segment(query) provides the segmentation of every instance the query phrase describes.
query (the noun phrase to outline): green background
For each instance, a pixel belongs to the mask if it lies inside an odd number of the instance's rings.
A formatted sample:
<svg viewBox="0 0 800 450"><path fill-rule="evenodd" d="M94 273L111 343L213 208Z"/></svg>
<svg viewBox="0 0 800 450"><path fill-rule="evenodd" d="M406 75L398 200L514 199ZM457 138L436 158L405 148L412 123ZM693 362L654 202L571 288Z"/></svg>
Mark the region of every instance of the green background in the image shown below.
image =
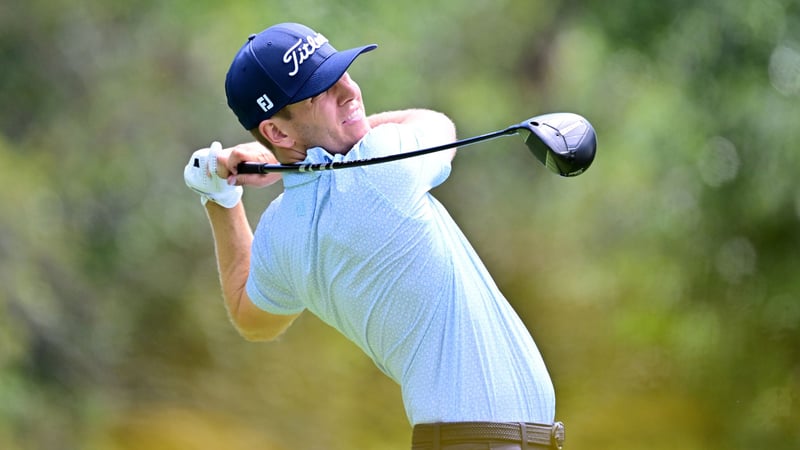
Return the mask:
<svg viewBox="0 0 800 450"><path fill-rule="evenodd" d="M569 449L795 449L800 447L800 155L800 5L794 0L545 1L541 0L404 1L99 1L31 0L0 5L0 432L2 449L408 449L411 436L397 389L355 347L308 313L277 343L255 344L241 340L228 322L219 294L210 230L197 196L185 187L181 172L192 151L218 139L228 146L249 138L226 106L222 82L230 60L247 35L279 21L300 21L324 33L338 49L376 42L380 49L359 58L350 73L362 86L368 112L421 106L446 112L457 124L460 138L493 131L546 112L571 111L588 117L599 135L598 157L588 172L574 179L559 178L539 166L516 137L461 149L450 180L435 191L463 229L540 345L557 389L557 417L566 423ZM244 194L252 221L280 190L280 185Z"/></svg>

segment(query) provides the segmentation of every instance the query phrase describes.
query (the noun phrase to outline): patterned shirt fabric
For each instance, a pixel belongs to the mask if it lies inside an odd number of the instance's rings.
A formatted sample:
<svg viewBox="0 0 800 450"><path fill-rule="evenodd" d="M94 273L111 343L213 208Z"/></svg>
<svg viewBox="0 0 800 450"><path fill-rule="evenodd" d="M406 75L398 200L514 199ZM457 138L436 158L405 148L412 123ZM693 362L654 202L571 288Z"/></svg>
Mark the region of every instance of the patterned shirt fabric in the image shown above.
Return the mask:
<svg viewBox="0 0 800 450"><path fill-rule="evenodd" d="M257 306L274 314L293 314L307 309L341 332L365 352L380 369L399 384L410 424L467 421L500 421L553 423L555 402L551 379L530 333L504 297L470 244L442 205L429 193L450 175L450 156L443 151L388 163L329 171L283 174L284 191L265 211L255 231L247 293ZM372 129L347 155L331 155L319 147L308 150L306 164L369 158L419 149L423 136L409 125L387 124Z"/></svg>

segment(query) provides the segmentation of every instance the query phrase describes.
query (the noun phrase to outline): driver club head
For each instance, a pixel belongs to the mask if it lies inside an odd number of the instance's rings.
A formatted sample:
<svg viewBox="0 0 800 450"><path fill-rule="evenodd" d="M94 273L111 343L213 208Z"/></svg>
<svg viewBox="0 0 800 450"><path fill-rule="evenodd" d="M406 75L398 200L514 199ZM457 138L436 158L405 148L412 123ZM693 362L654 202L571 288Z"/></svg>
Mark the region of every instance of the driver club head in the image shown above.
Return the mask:
<svg viewBox="0 0 800 450"><path fill-rule="evenodd" d="M580 115L572 113L552 113L531 118L519 124L516 129L533 155L550 170L564 177L576 176L586 171L593 161L596 153L596 136L592 125Z"/></svg>

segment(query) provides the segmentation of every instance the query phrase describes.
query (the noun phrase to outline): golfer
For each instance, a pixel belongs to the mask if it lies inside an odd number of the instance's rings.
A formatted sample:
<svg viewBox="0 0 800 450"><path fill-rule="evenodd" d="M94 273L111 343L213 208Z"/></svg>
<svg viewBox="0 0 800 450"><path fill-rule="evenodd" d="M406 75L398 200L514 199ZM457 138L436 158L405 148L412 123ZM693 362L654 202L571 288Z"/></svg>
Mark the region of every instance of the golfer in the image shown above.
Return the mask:
<svg viewBox="0 0 800 450"><path fill-rule="evenodd" d="M217 142L193 153L183 173L188 186L201 195L213 232L224 301L233 324L247 340L270 340L280 335L306 309L342 333L364 351L384 373L400 385L407 417L413 427L412 449L498 449L561 448L564 435L563 425L554 422L555 402L552 382L532 337L452 218L429 191L448 179L455 150L369 166L339 170L261 175L237 174L237 164L244 161L268 163L321 163L378 157L452 142L456 137L454 124L445 115L420 108L367 115L359 86L346 72L356 57L377 47L370 45L337 52L325 36L299 24L284 23L250 36L235 56L226 77L225 87L229 106L256 141L225 149ZM253 235L241 201L242 185L265 186L282 179L284 190L266 209Z"/></svg>

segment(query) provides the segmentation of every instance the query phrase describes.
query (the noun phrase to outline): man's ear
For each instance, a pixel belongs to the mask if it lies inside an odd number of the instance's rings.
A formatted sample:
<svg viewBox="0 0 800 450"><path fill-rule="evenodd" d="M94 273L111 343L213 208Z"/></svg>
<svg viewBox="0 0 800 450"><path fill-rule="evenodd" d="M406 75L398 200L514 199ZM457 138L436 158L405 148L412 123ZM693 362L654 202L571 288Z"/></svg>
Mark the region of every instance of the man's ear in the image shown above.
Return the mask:
<svg viewBox="0 0 800 450"><path fill-rule="evenodd" d="M266 119L261 122L258 128L261 135L276 147L291 148L294 144L294 140L282 130L281 126L276 122L270 119Z"/></svg>

